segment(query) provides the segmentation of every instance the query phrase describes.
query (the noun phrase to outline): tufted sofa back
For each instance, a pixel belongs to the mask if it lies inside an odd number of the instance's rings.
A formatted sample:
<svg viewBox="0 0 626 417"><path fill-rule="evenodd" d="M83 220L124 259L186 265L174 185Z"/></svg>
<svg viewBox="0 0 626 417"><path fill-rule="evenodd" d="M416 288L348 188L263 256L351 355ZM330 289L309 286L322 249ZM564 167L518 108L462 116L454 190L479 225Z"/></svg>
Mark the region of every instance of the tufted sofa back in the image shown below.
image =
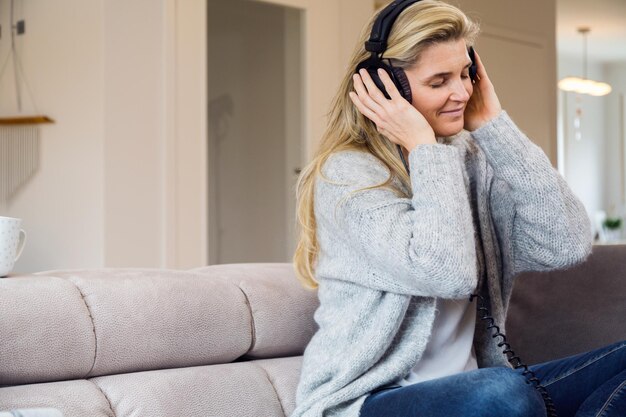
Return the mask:
<svg viewBox="0 0 626 417"><path fill-rule="evenodd" d="M67 416L125 416L193 415L282 416L292 411L303 350L316 329L313 314L317 305L316 292L304 290L297 281L291 263L218 265L187 271L124 269L54 271L0 279L0 409L35 407L57 407Z"/></svg>

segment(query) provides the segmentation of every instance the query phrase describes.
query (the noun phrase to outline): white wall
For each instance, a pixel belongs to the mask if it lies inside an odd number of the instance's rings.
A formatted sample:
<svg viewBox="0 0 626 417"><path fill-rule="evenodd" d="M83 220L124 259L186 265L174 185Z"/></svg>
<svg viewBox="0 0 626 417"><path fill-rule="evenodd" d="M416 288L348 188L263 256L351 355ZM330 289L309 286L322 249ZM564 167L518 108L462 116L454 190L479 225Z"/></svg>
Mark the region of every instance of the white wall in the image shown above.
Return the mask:
<svg viewBox="0 0 626 417"><path fill-rule="evenodd" d="M603 210L606 206L607 190L605 186L607 139L605 132L605 97L595 97L570 93L559 92L559 107L563 113L561 117L560 133L562 137L563 147L563 161L559 161L560 167L569 185L573 191L581 200L585 206L591 219L594 219L596 211ZM582 57L558 56L558 79L568 76L582 76ZM604 80L604 73L601 64L592 63L588 64L588 77L597 80ZM576 109L579 105L582 111L580 131L582 135L581 141L575 139L574 119Z"/></svg>
<svg viewBox="0 0 626 417"><path fill-rule="evenodd" d="M151 0L105 0L103 14L104 44L101 50L104 66L104 87L101 93L104 104L103 120L104 130L104 227L103 231L105 255L104 263L107 267L128 266L162 267L163 249L163 172L165 68L164 61L164 2Z"/></svg>
<svg viewBox="0 0 626 417"><path fill-rule="evenodd" d="M102 266L105 258L103 237L104 219L103 167L104 163L104 101L103 12L101 0L31 0L23 2L23 14L15 16L26 19L26 34L18 38L18 46L26 78L40 111L55 119L56 124L41 126L41 151L39 171L2 211L2 215L23 218L29 241L14 270L23 272L57 268ZM17 111L13 93L12 68L8 68L1 81L0 98L0 115L13 114ZM9 0L0 0L0 23L2 27L2 38L0 42L0 56L3 62L9 49ZM25 112L33 111L32 101L25 100Z"/></svg>
<svg viewBox="0 0 626 417"><path fill-rule="evenodd" d="M453 0L449 2L459 7L481 25L481 33L478 40L477 46L503 107L533 142L540 146L555 166L557 155L556 136L556 90L556 5L555 0L531 0L523 2L511 0Z"/></svg>
<svg viewBox="0 0 626 417"><path fill-rule="evenodd" d="M605 179L605 197L604 204L608 211L613 205L618 213L609 213L615 215L626 216L626 203L624 199L626 192L626 183L624 162L626 161L625 149L626 133L626 98L626 62L604 63L604 80L612 85L613 91L606 97L605 116L606 150L605 155L606 160Z"/></svg>
<svg viewBox="0 0 626 417"><path fill-rule="evenodd" d="M28 237L26 248L14 270L26 272L47 269L113 266L161 266L163 257L163 173L164 103L163 1L143 0L126 1L118 0L31 0L22 2L17 17L26 20L26 35L19 37L19 47L25 74L39 110L56 120L56 124L41 126L41 165L36 175L2 211L3 215L23 218ZM12 70L3 76L0 97L0 114L14 114L16 109L12 92ZM9 0L0 0L3 37L0 41L0 58L8 52ZM26 109L31 110L33 105L26 100Z"/></svg>

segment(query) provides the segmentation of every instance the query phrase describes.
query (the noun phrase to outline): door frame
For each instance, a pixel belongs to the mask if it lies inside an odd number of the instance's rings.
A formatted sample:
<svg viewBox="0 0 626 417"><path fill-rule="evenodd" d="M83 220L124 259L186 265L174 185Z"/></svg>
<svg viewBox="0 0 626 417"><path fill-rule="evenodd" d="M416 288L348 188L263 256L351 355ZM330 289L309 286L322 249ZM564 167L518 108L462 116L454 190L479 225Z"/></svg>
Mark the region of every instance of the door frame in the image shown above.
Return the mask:
<svg viewBox="0 0 626 417"><path fill-rule="evenodd" d="M163 148L163 223L164 227L163 266L167 268L191 268L210 264L209 254L208 155L207 24L207 0L165 0L163 41L165 52L165 88L163 129L165 133ZM316 143L323 134L329 105L338 87L341 76L361 28L374 9L374 0L252 0L302 9L304 13L303 52L304 107L303 128L303 161L310 160Z"/></svg>

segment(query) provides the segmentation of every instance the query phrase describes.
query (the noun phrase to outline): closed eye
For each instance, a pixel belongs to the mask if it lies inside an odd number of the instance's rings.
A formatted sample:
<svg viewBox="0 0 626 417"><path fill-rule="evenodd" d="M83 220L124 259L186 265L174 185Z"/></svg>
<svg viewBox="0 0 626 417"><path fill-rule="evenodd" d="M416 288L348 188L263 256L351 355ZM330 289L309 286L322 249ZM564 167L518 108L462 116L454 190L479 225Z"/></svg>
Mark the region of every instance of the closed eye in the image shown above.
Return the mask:
<svg viewBox="0 0 626 417"><path fill-rule="evenodd" d="M448 78L444 78L441 82L433 84L430 84L430 87L434 89L441 87L448 81ZM468 79L469 77L469 71L461 74L461 78L464 79Z"/></svg>
<svg viewBox="0 0 626 417"><path fill-rule="evenodd" d="M438 88L444 85L447 81L447 79L443 79L441 82L433 84L430 85L431 88Z"/></svg>

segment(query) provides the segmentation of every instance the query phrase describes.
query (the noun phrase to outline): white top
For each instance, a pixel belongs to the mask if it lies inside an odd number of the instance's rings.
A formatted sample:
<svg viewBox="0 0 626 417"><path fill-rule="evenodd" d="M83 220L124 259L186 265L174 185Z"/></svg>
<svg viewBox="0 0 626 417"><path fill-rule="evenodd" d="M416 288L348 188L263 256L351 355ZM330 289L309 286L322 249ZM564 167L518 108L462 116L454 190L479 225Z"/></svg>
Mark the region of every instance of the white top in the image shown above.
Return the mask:
<svg viewBox="0 0 626 417"><path fill-rule="evenodd" d="M478 368L473 344L476 316L475 306L468 299L446 299L436 298L436 314L431 337L428 342L424 354L406 377L397 383L404 386L428 380L451 375Z"/></svg>

